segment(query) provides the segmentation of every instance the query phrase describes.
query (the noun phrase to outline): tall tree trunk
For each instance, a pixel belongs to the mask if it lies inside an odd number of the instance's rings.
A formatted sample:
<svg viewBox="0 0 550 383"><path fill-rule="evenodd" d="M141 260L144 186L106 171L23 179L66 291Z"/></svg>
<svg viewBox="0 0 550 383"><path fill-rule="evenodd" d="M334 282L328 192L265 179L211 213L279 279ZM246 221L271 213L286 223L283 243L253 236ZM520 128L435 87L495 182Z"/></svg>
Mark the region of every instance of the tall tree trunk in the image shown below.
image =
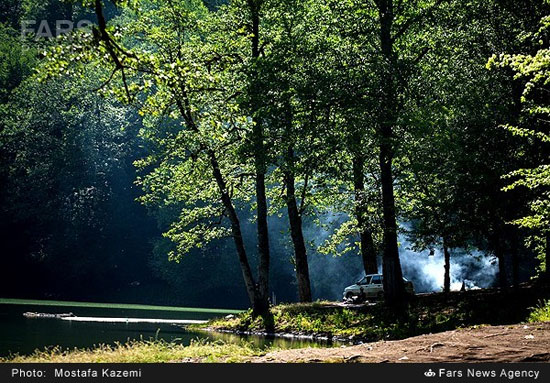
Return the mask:
<svg viewBox="0 0 550 383"><path fill-rule="evenodd" d="M291 236L294 248L296 273L298 288L298 293L300 302L311 302L312 298L310 283L308 262L306 248L303 234L301 213L298 208L295 193L294 156L294 150L290 145L287 151L287 157L286 162L287 168L284 173L284 179L286 186L286 200Z"/></svg>
<svg viewBox="0 0 550 383"><path fill-rule="evenodd" d="M381 50L385 60L385 66L381 79L382 83L382 110L379 121L380 137L380 152L379 156L381 173L383 216L383 234L384 250L383 259L384 289L386 302L391 305L398 305L404 301L405 295L403 279L398 250L396 213L392 171L393 149L393 127L397 119L397 95L394 82L395 60L391 33L393 21L393 0L381 0L378 2L379 10Z"/></svg>
<svg viewBox="0 0 550 383"><path fill-rule="evenodd" d="M243 240L239 219L237 215L230 195L228 191L226 182L222 175L216 153L202 143L201 148L207 155L212 169L213 175L220 193L220 198L231 223L232 234L236 248L240 265L248 296L254 312L259 313L265 313L269 308L267 293L264 293L255 282L247 256ZM110 58L116 66L117 70L121 67L121 62L117 54L118 50L113 45L113 41L109 36L107 29L107 23L103 13L102 2L99 0L95 0L94 5L95 13L97 17L100 38L106 45ZM190 129L198 134L198 128L193 117L185 83L182 81L178 89L174 89L174 97L180 113L183 118ZM265 200L265 185L264 187L264 202ZM267 262L267 270L269 266L269 262ZM267 234L267 227L265 231Z"/></svg>
<svg viewBox="0 0 550 383"><path fill-rule="evenodd" d="M361 255L364 268L366 274L374 274L378 272L377 260L377 256L371 231L368 228L366 221L366 206L365 197L364 174L364 158L358 153L354 153L352 167L353 165L353 176L355 207L355 214L358 226L360 238Z"/></svg>
<svg viewBox="0 0 550 383"><path fill-rule="evenodd" d="M444 293L449 293L450 291L450 253L448 248L446 239L444 237L443 241L444 259L444 284L443 289Z"/></svg>
<svg viewBox="0 0 550 383"><path fill-rule="evenodd" d="M512 259L512 285L515 289L519 287L519 259L518 255L516 251L513 251L512 255L511 253Z"/></svg>
<svg viewBox="0 0 550 383"><path fill-rule="evenodd" d="M499 286L504 289L508 287L504 257L504 249L502 245L502 240L500 235L497 233L493 235L494 247L494 253L498 261L499 269Z"/></svg>
<svg viewBox="0 0 550 383"><path fill-rule="evenodd" d="M504 289L508 287L506 274L506 270L504 262L504 254L502 250L503 249L498 249L495 253L499 263L499 286Z"/></svg>
<svg viewBox="0 0 550 383"><path fill-rule="evenodd" d="M512 269L512 284L515 289L519 288L519 269L520 265L519 252L518 240L516 235L512 233L511 245Z"/></svg>
<svg viewBox="0 0 550 383"><path fill-rule="evenodd" d="M258 300L259 294L248 259L245 248L239 218L234 207L233 202L229 193L226 182L221 172L218 160L216 154L213 150L207 148L203 145L202 149L207 152L214 178L219 190L221 200L231 224L232 235L236 248L242 275L244 280L249 300L254 311L260 312L263 308L264 304ZM191 111L185 88L181 87L183 102L179 97L176 100L180 113L188 125L193 131L198 132L198 128L195 123Z"/></svg>
<svg viewBox="0 0 550 383"><path fill-rule="evenodd" d="M550 230L546 232L545 237L546 241L545 252L545 275L547 280L550 281Z"/></svg>
<svg viewBox="0 0 550 383"><path fill-rule="evenodd" d="M262 311L264 306L258 299L259 294L248 259L245 248L239 218L234 207L233 202L227 188L227 184L221 172L218 160L216 154L213 150L206 148L203 144L202 149L206 151L211 165L213 175L219 190L221 200L231 224L232 235L236 248L242 275L244 280L249 300L254 311ZM184 87L181 88L183 101L178 97L176 100L180 113L188 125L193 131L198 132L198 129L192 116L188 98Z"/></svg>
<svg viewBox="0 0 550 383"><path fill-rule="evenodd" d="M232 236L235 244L243 278L244 279L247 292L250 302L254 310L256 310L257 298L257 293L254 279L246 253L239 219L234 208L231 198L227 190L227 186L220 170L218 162L215 153L209 150L209 155L214 177L218 186L223 204L231 224Z"/></svg>
<svg viewBox="0 0 550 383"><path fill-rule="evenodd" d="M253 144L256 184L257 222L258 253L259 257L258 274L258 291L254 313L260 315L267 313L269 309L269 278L270 256L267 215L267 202L265 186L265 175L267 170L264 143L264 137L263 124L258 118L253 117ZM251 14L252 34L251 40L252 50L252 57L255 62L260 56L259 46L260 0L249 0L248 2ZM259 98L257 93L259 90L256 81L257 74L254 69L251 74L250 92L251 94L251 109L253 116L258 108Z"/></svg>

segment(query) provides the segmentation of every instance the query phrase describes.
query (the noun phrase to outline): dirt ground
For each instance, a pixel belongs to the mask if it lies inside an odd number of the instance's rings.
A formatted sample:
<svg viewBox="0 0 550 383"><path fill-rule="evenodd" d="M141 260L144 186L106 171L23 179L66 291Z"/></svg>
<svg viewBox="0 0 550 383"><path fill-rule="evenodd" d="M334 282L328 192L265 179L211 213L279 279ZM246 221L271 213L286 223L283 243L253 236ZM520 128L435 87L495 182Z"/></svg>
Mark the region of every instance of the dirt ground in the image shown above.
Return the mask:
<svg viewBox="0 0 550 383"><path fill-rule="evenodd" d="M261 357L251 358L250 362L264 363L327 362L359 363L366 362L546 362L550 362L550 323L539 324L496 326L479 326L474 328L454 330L440 333L423 335L396 341L382 341L352 346L344 346L337 348L317 348L293 349L271 352Z"/></svg>

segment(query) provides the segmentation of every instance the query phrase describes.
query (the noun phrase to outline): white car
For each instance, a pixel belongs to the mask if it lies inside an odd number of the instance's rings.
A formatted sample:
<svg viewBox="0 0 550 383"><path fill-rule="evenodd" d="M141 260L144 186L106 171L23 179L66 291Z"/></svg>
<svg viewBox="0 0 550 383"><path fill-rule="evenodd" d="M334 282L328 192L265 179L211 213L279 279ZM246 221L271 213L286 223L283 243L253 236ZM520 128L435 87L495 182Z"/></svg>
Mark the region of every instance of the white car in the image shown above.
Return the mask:
<svg viewBox="0 0 550 383"><path fill-rule="evenodd" d="M354 284L345 288L343 294L344 300L351 300L359 297L363 297L366 299L383 299L384 295L383 286L383 276L380 274L369 274ZM412 283L403 277L406 292L410 294L414 294L414 288Z"/></svg>

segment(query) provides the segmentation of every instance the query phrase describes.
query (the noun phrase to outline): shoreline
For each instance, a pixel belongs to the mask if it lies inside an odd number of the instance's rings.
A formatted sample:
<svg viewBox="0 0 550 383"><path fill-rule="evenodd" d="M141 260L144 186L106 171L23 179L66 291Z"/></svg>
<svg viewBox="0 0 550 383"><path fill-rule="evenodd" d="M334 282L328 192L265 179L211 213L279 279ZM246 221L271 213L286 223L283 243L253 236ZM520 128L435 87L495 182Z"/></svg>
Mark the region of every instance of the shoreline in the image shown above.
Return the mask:
<svg viewBox="0 0 550 383"><path fill-rule="evenodd" d="M475 326L465 329L458 329L437 333L420 335L392 341L381 340L358 345L348 345L340 347L307 347L292 349L271 349L263 350L253 347L245 342L240 344L196 342L188 346L159 341L145 342L134 342L130 344L111 346L100 345L91 349L78 349L63 351L59 349L38 351L31 355L0 358L0 363L246 363L445 363L461 361L470 363L535 362L550 362L550 322L538 322L537 323L491 326Z"/></svg>
<svg viewBox="0 0 550 383"><path fill-rule="evenodd" d="M273 332L249 330L236 330L224 328L202 327L204 328L197 328L192 330L197 331L203 331L213 333L229 334L241 336L256 336L271 339L279 338L283 339L310 340L316 342L322 342L339 343L342 345L353 345L366 343L369 340L362 338L353 336L346 338L345 337L331 336L324 334L304 334L288 332Z"/></svg>
<svg viewBox="0 0 550 383"><path fill-rule="evenodd" d="M201 308L189 307L169 306L151 305L124 303L87 302L75 301L44 300L30 299L6 298L0 298L0 305L4 304L9 305L49 306L60 307L76 307L91 308L112 309L135 310L169 311L180 312L220 313L221 314L238 314L243 312L245 310L217 308Z"/></svg>

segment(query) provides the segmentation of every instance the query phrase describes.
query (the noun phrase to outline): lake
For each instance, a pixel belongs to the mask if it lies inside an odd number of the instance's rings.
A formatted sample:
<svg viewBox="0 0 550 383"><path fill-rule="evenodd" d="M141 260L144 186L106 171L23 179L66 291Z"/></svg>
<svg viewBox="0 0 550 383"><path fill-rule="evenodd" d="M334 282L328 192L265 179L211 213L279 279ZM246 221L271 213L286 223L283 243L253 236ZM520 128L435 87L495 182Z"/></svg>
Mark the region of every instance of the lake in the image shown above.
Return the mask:
<svg viewBox="0 0 550 383"><path fill-rule="evenodd" d="M43 350L57 345L64 349L89 348L99 344L113 345L117 342L124 343L130 340L142 340L161 339L188 345L192 340L206 339L211 341L220 340L227 342L239 342L243 339L252 343L259 348L274 346L282 348L295 348L320 345L327 346L327 343L301 339L269 338L254 336L246 336L188 331L182 325L146 323L115 323L75 322L52 318L25 318L23 312L58 313L72 313L77 316L96 317L139 318L205 320L224 316L238 311L232 310L202 309L155 306L49 301L12 300L0 299L0 356L6 356L17 353L21 355L29 354L38 349Z"/></svg>

